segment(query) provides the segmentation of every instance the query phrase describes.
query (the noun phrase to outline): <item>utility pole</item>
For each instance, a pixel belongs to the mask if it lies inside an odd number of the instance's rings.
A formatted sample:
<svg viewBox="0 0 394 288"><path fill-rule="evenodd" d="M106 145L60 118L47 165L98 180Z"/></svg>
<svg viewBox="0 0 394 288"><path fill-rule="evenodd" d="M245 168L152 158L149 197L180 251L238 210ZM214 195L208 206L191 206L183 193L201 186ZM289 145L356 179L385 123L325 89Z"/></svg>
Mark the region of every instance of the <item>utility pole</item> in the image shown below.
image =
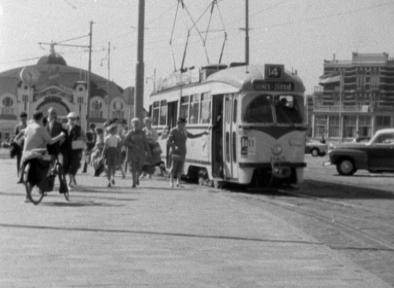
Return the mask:
<svg viewBox="0 0 394 288"><path fill-rule="evenodd" d="M90 110L91 89L91 75L92 49L92 37L93 21L90 21L89 43L89 59L88 66L87 85L87 103L86 122L86 131L87 131L89 126Z"/></svg>
<svg viewBox="0 0 394 288"><path fill-rule="evenodd" d="M110 80L110 60L111 46L111 42L108 42L107 60L107 71L108 75L107 76L109 82Z"/></svg>
<svg viewBox="0 0 394 288"><path fill-rule="evenodd" d="M134 116L141 119L143 115L144 85L144 29L145 7L145 0L139 0L138 28L138 35L137 42L138 40L137 49L137 57L136 72L135 91L134 112Z"/></svg>
<svg viewBox="0 0 394 288"><path fill-rule="evenodd" d="M249 0L245 0L245 64L248 65L249 65Z"/></svg>

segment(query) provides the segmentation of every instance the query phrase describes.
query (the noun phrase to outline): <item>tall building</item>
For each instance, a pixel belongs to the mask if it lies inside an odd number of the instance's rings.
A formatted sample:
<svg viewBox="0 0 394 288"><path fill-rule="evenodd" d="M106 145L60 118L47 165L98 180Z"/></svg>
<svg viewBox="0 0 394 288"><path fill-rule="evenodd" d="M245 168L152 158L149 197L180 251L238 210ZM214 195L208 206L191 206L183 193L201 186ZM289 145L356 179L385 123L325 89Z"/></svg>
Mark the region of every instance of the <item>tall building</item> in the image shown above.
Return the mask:
<svg viewBox="0 0 394 288"><path fill-rule="evenodd" d="M323 135L328 138L333 139L346 140L357 136L366 137L372 136L376 130L383 128L394 126L394 59L389 57L388 53L374 54L364 54L353 52L351 60L337 60L334 55L333 60L324 60L324 73L319 82L323 89L315 91L314 96L314 103L312 121L312 129L313 137L320 137Z"/></svg>
<svg viewBox="0 0 394 288"><path fill-rule="evenodd" d="M87 122L94 123L100 126L108 119L116 118L129 120L133 112L133 91L131 87L124 89L113 82L91 72L91 86L90 100L88 105L87 76L88 71L79 68L68 66L64 58L52 50L50 55L41 57L35 65L15 68L0 73L0 141L7 139L14 134L14 128L18 122L20 112L26 112L30 118L34 110L41 110L46 114L49 107L55 107L60 118L64 118L70 111L77 112L80 117L81 125L85 130Z"/></svg>

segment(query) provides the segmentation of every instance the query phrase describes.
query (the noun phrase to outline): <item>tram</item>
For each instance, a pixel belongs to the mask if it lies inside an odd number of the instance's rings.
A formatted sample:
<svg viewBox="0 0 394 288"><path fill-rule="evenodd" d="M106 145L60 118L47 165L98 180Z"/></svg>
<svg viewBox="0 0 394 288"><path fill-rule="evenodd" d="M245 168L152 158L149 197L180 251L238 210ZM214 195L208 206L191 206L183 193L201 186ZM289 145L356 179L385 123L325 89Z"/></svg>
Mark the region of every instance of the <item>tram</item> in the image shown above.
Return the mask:
<svg viewBox="0 0 394 288"><path fill-rule="evenodd" d="M158 82L157 90L150 95L150 112L154 127L160 135L159 143L163 152L162 156L163 162L168 167L170 160L167 144L168 131L176 124L178 116L187 119L187 130L193 134L209 130L209 135L187 140L187 152L184 170L187 177L217 186L229 182L260 187L284 184L299 184L303 182L305 135L307 127L304 117L304 85L296 73L286 71L284 65L271 64L261 65L220 65L205 66L200 69L186 69Z"/></svg>

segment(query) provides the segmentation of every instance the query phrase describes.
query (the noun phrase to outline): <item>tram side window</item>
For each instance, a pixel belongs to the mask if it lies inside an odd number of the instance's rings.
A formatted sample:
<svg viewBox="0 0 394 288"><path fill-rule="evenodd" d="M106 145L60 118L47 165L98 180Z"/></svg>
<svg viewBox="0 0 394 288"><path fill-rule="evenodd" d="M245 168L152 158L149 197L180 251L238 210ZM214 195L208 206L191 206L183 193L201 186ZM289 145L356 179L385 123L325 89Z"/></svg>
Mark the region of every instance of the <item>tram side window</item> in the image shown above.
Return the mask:
<svg viewBox="0 0 394 288"><path fill-rule="evenodd" d="M247 105L244 116L244 121L251 123L271 123L273 122L273 118L271 106L271 96L267 95L260 95L256 97L248 104Z"/></svg>
<svg viewBox="0 0 394 288"><path fill-rule="evenodd" d="M302 118L302 109L300 109L297 99L292 95L280 95L277 99L275 106L275 110L278 124L279 123L286 124L298 123L302 123L303 119Z"/></svg>
<svg viewBox="0 0 394 288"><path fill-rule="evenodd" d="M160 107L160 103L161 102L157 101L153 103L152 112L152 125L156 125L155 126L159 125L159 117Z"/></svg>
<svg viewBox="0 0 394 288"><path fill-rule="evenodd" d="M209 94L208 93L205 93L201 94L200 116L200 121L198 121L202 124L209 124L211 120L211 102L209 98Z"/></svg>
<svg viewBox="0 0 394 288"><path fill-rule="evenodd" d="M237 99L234 99L233 106L233 122L236 123L237 121Z"/></svg>
<svg viewBox="0 0 394 288"><path fill-rule="evenodd" d="M167 102L166 100L162 100L160 103L160 110L159 125L166 125L167 117L167 113L168 109L167 106Z"/></svg>
<svg viewBox="0 0 394 288"><path fill-rule="evenodd" d="M199 94L195 94L190 96L190 104L189 123L191 124L196 124L198 123L199 111Z"/></svg>
<svg viewBox="0 0 394 288"><path fill-rule="evenodd" d="M183 96L181 97L180 112L180 117L186 119L188 119L189 105L189 96Z"/></svg>

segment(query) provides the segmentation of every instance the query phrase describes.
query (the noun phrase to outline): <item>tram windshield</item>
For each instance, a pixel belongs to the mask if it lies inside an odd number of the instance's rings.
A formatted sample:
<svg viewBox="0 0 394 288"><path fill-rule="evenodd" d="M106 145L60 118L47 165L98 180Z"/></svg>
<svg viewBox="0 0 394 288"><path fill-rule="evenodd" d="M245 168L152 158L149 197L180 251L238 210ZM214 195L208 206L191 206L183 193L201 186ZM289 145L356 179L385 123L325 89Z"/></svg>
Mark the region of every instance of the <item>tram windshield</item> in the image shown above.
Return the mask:
<svg viewBox="0 0 394 288"><path fill-rule="evenodd" d="M244 116L244 121L251 123L273 123L272 102L272 97L268 95L260 95L251 100L247 105Z"/></svg>
<svg viewBox="0 0 394 288"><path fill-rule="evenodd" d="M274 123L274 114L276 117L276 122L279 124L299 124L303 123L303 105L302 96L284 95L273 96L271 95L258 95L250 101L246 101L246 107L243 119L245 122L252 123Z"/></svg>
<svg viewBox="0 0 394 288"><path fill-rule="evenodd" d="M275 105L275 109L276 117L278 123L282 124L303 123L303 109L302 102L298 101L297 97L292 95L279 95L276 99Z"/></svg>

